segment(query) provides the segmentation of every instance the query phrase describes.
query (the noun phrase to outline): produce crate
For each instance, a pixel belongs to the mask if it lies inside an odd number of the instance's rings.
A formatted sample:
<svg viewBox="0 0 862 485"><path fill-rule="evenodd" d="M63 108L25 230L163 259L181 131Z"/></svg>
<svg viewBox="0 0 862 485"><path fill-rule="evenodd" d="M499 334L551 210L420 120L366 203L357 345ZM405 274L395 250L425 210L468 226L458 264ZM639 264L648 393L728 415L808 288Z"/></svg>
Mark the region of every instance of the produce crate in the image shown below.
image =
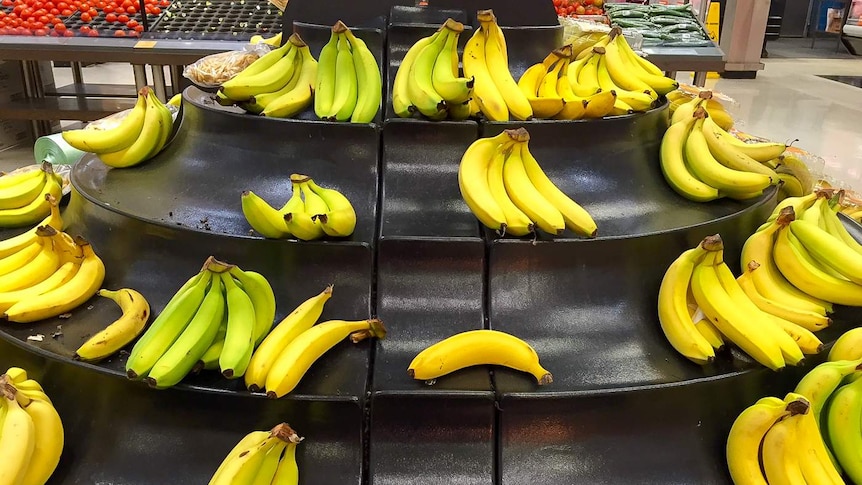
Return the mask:
<svg viewBox="0 0 862 485"><path fill-rule="evenodd" d="M200 39L215 40L247 41L255 34L265 35L278 32L281 27L281 12L273 5L261 0L176 0L163 14L159 21L153 25L145 38L192 40Z"/></svg>

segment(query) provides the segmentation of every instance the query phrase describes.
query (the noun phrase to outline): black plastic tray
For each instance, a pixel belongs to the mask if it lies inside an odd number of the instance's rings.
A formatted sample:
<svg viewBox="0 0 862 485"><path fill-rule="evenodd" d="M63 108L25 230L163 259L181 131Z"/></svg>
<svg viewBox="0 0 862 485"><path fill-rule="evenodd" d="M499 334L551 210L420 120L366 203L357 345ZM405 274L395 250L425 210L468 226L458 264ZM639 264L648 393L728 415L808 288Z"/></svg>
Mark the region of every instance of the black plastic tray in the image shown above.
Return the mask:
<svg viewBox="0 0 862 485"><path fill-rule="evenodd" d="M244 41L257 34L265 35L277 33L282 27L282 14L275 6L263 0L247 1L221 0L177 0L164 12L156 24L152 26L146 37L151 38L194 40L221 40Z"/></svg>

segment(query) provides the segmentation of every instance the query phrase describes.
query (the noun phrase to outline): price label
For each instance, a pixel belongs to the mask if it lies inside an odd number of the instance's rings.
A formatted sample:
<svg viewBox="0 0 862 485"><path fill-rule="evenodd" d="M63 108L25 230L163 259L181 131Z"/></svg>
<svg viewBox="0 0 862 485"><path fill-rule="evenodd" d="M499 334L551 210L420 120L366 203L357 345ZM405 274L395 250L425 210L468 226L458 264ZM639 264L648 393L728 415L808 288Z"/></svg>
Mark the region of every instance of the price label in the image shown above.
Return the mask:
<svg viewBox="0 0 862 485"><path fill-rule="evenodd" d="M157 41L149 40L142 40L137 42L134 46L134 48L150 49L155 47L157 43Z"/></svg>

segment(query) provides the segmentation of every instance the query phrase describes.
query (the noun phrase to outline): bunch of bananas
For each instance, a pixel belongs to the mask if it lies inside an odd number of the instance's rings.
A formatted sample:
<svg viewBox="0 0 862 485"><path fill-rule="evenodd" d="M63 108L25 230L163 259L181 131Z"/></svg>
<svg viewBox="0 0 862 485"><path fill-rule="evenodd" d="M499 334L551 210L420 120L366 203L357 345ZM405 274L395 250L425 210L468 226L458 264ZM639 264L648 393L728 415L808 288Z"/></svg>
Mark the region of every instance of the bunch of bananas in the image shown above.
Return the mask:
<svg viewBox="0 0 862 485"><path fill-rule="evenodd" d="M55 228L62 225L57 209L53 207L54 214L48 216L40 226L23 234L0 242L0 310L2 317L11 322L27 323L58 316L79 307L94 295L104 280L105 267L88 242L79 237L75 239Z"/></svg>
<svg viewBox="0 0 862 485"><path fill-rule="evenodd" d="M315 325L332 293L332 285L319 294L303 302L278 324L263 341L252 357L245 376L245 383L251 392L266 390L269 398L279 398L291 392L297 385L315 361L337 344L349 336L352 342L356 343L370 337L385 338L386 330L382 322L376 319L354 321L332 320Z"/></svg>
<svg viewBox="0 0 862 485"><path fill-rule="evenodd" d="M48 481L59 463L64 444L64 432L61 419L51 401L37 381L29 379L25 370L13 367L0 376L0 458L0 483L18 485L43 485Z"/></svg>
<svg viewBox="0 0 862 485"><path fill-rule="evenodd" d="M122 311L122 316L104 329L94 335L78 348L75 354L76 359L88 362L95 362L110 356L124 347L140 335L149 319L150 313L150 307L143 295L132 289L124 288L114 291L103 289L99 290L98 295L109 299L117 303Z"/></svg>
<svg viewBox="0 0 862 485"><path fill-rule="evenodd" d="M745 273L737 280L723 260L723 244L719 235L706 237L696 248L686 251L672 263L662 279L658 299L658 314L661 327L667 339L679 353L696 363L704 365L715 360L715 350L723 348L726 338L757 361L776 371L788 365L799 365L805 354L817 354L822 348L822 343L812 332L826 327L830 322L825 313L805 312L777 305L761 296ZM778 287L774 283L765 281L771 291ZM750 246L749 255L755 249Z"/></svg>
<svg viewBox="0 0 862 485"><path fill-rule="evenodd" d="M479 365L495 365L507 367L533 375L539 385L547 385L553 382L552 374L541 366L537 352L526 342L510 334L492 330L473 330L454 335L423 350L413 359L408 368L408 376L415 379L429 381L467 367Z"/></svg>
<svg viewBox="0 0 862 485"><path fill-rule="evenodd" d="M343 22L339 21L332 28L330 40L321 50L319 72L314 93L314 111L319 118L334 121L349 121L353 123L368 123L373 121L379 110L382 98L382 76L378 62L364 41L355 36Z"/></svg>
<svg viewBox="0 0 862 485"><path fill-rule="evenodd" d="M261 274L251 271L243 271L237 266L223 263L210 256L198 274L188 280L176 293L133 348L125 366L129 379L145 379L150 386L161 389L176 385L195 368L218 367L226 378L240 378L246 371L254 349L270 331L275 315L275 298L271 285Z"/></svg>
<svg viewBox="0 0 862 485"><path fill-rule="evenodd" d="M223 83L217 96L220 104L227 105L236 104L251 113L269 117L284 118L291 117L305 110L312 102L314 86L317 80L318 64L310 52L308 47L298 34L294 33L283 46L273 50L258 59L230 80Z"/></svg>
<svg viewBox="0 0 862 485"><path fill-rule="evenodd" d="M47 162L43 162L40 168L27 171L22 171L9 175L0 176L0 227L11 228L31 225L36 223L50 214L54 205L62 196L62 177L54 173L52 165Z"/></svg>
<svg viewBox="0 0 862 485"><path fill-rule="evenodd" d="M267 485L299 485L299 474L296 458L296 447L303 439L286 422L276 426L270 431L255 431L247 435L230 451L209 482L209 485L233 485L244 484Z"/></svg>
<svg viewBox="0 0 862 485"><path fill-rule="evenodd" d="M301 240L308 241L318 239L324 236L339 237L347 237L353 234L356 224L355 210L349 200L337 190L320 187L308 176L293 173L290 177L293 191L290 198L279 211L251 191L242 192L242 210L252 229L267 238L281 239L293 236Z"/></svg>
<svg viewBox="0 0 862 485"><path fill-rule="evenodd" d="M462 24L450 18L434 34L419 40L407 52L398 69L393 85L393 109L399 117L411 117L414 113L418 113L432 120L440 120L448 118L455 120L465 120L472 114L471 101L474 79L459 76L458 38L465 28Z"/></svg>
<svg viewBox="0 0 862 485"><path fill-rule="evenodd" d="M714 98L712 91L697 91L695 94L685 89L681 88L671 92L666 95L669 102L669 112L672 117L678 108L690 102L694 99L699 98L707 100L702 105L706 110L708 115L712 118L713 122L727 132L734 126L734 121L721 102Z"/></svg>
<svg viewBox="0 0 862 485"><path fill-rule="evenodd" d="M673 189L682 196L693 201L704 202L726 197L738 200L745 200L760 196L766 188L782 180L771 167L766 164L781 155L787 147L781 143L766 143L746 144L725 131L714 122L702 105L706 98L698 97L678 108L674 113L671 125L663 137L660 152L661 168L665 178Z"/></svg>
<svg viewBox="0 0 862 485"><path fill-rule="evenodd" d="M105 130L81 129L64 131L62 135L65 141L76 149L97 154L103 163L111 167L120 168L135 166L155 156L166 146L173 131L173 118L171 112L149 87L143 87L138 93L138 98L134 107L129 113L116 127Z"/></svg>
<svg viewBox="0 0 862 485"><path fill-rule="evenodd" d="M459 166L458 177L461 194L468 206L481 223L502 235L509 234L521 236L534 232L537 227L548 234L559 235L567 228L585 237L596 237L597 227L590 214L558 188L544 173L528 148L529 134L523 127L515 130L506 130L496 137L479 139L467 149Z"/></svg>
<svg viewBox="0 0 862 485"><path fill-rule="evenodd" d="M579 96L573 91L573 86L584 92L576 82L570 82L577 79L576 75L570 78L568 74L572 58L572 49L569 44L548 54L543 62L534 65L527 69L518 82L518 86L530 103L535 118L562 119L573 120L585 118L600 118L612 113L617 97L615 90L589 90L591 95Z"/></svg>

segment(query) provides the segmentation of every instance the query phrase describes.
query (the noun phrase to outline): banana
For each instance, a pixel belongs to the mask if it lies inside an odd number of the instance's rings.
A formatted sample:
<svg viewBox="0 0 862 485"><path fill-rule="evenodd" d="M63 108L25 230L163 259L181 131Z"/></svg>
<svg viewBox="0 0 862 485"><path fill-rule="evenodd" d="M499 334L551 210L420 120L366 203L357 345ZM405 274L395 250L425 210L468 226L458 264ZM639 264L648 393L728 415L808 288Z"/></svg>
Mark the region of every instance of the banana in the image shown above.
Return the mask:
<svg viewBox="0 0 862 485"><path fill-rule="evenodd" d="M597 226L591 215L572 199L558 188L545 173L529 150L529 141L523 143L521 157L529 179L536 188L553 206L559 210L565 221L566 227L578 234L590 238L597 237Z"/></svg>
<svg viewBox="0 0 862 485"><path fill-rule="evenodd" d="M448 56L447 52L443 50L448 37L447 33L448 29L444 25L432 42L425 46L412 63L407 81L407 92L411 103L421 114L432 118L437 117L445 110L446 104L443 98L435 89L433 83L433 72L436 61L442 53ZM451 69L450 61L447 57L446 62L447 71Z"/></svg>
<svg viewBox="0 0 862 485"><path fill-rule="evenodd" d="M584 117L589 119L600 118L611 114L616 103L616 91L611 91L609 92L600 92L590 96L587 100Z"/></svg>
<svg viewBox="0 0 862 485"><path fill-rule="evenodd" d="M219 358L219 366L223 375L229 379L241 377L245 373L251 359L255 344L254 333L256 321L255 308L251 299L242 288L237 285L229 273L222 273L220 276L226 292L227 316L227 328L223 348Z"/></svg>
<svg viewBox="0 0 862 485"><path fill-rule="evenodd" d="M318 70L314 92L314 110L317 117L321 119L328 119L333 113L333 102L335 97L338 49L338 37L333 27L328 43L324 45L319 55Z"/></svg>
<svg viewBox="0 0 862 485"><path fill-rule="evenodd" d="M310 217L313 222L320 227L320 235L324 234L323 225L323 220L317 216L328 214L329 208L325 201L311 189L307 181L300 184L300 188L305 204L305 211Z"/></svg>
<svg viewBox="0 0 862 485"><path fill-rule="evenodd" d="M777 173L777 176L781 183L781 190L790 197L800 197L804 195L806 191L805 191L800 182L795 176L789 174Z"/></svg>
<svg viewBox="0 0 862 485"><path fill-rule="evenodd" d="M274 292L269 282L262 274L252 271L244 271L235 266L230 268L230 274L241 283L244 290L250 298L254 306L255 314L254 339L255 346L261 343L266 336L270 331L275 317L276 309L276 302Z"/></svg>
<svg viewBox="0 0 862 485"><path fill-rule="evenodd" d="M670 265L662 280L658 297L658 314L661 327L666 337L671 344L679 353L696 363L702 365L712 362L715 357L713 346L697 329L687 307L687 296L694 267L704 256L707 252L703 245L710 245L710 240L706 240L695 248L686 251ZM705 318L704 322L710 323Z"/></svg>
<svg viewBox="0 0 862 485"><path fill-rule="evenodd" d="M792 414L799 414L807 411L809 406L805 399L800 398L786 402L774 397L765 397L743 411L733 423L728 438L726 448L727 463L734 484L741 485L766 485L767 481L762 472L759 458L761 445L765 436L776 422Z"/></svg>
<svg viewBox="0 0 862 485"><path fill-rule="evenodd" d="M826 428L834 455L837 459L846 475L855 483L862 483L862 433L858 430L862 429L862 379L858 379L841 387L834 393L826 410Z"/></svg>
<svg viewBox="0 0 862 485"><path fill-rule="evenodd" d="M831 319L822 314L807 310L801 310L767 298L760 293L757 288L752 275L754 271L748 269L737 279L738 283L752 301L760 310L793 323L812 332L818 331L828 327L831 323ZM759 267L754 269L759 272Z"/></svg>
<svg viewBox="0 0 862 485"><path fill-rule="evenodd" d="M5 408L5 416L0 424L0 455L3 459L0 463L0 483L14 485L21 484L27 471L36 446L36 429L32 418L18 403L16 396L17 392L13 386L5 385L0 390L0 408Z"/></svg>
<svg viewBox="0 0 862 485"><path fill-rule="evenodd" d="M10 367L4 374L12 383L16 385L29 380L29 378L26 370L22 368L18 367ZM0 374L0 378L4 377ZM40 391L42 386L39 386Z"/></svg>
<svg viewBox="0 0 862 485"><path fill-rule="evenodd" d="M737 306L739 302L730 296L727 291L722 285L714 265L715 261L711 253L695 266L691 282L691 288L696 301L705 314L721 333L727 337L757 361L773 370L784 368L785 364L781 345L775 340L775 334L768 329L749 324L749 315Z"/></svg>
<svg viewBox="0 0 862 485"><path fill-rule="evenodd" d="M423 38L416 42L408 51L402 61L397 71L393 86L392 99L393 109L397 116L404 118L409 118L412 114L412 104L408 92L408 84L412 67L420 52L442 34L439 31L431 36Z"/></svg>
<svg viewBox="0 0 862 485"><path fill-rule="evenodd" d="M595 93L601 91L601 88L598 82L598 67L600 56L593 51L593 53L585 62L578 73L577 83L582 91L580 92L590 92ZM573 84L572 87L576 94L580 94Z"/></svg>
<svg viewBox="0 0 862 485"><path fill-rule="evenodd" d="M538 354L528 343L512 335L503 332L491 330L474 330L460 333L445 339L425 349L416 356L408 367L408 374L411 378L421 380L431 380L467 367L479 365L495 365L504 366L533 375L539 385L547 385L553 382L552 374L541 366Z"/></svg>
<svg viewBox="0 0 862 485"><path fill-rule="evenodd" d="M518 87L527 98L535 97L538 96L539 88L549 69L544 63L539 63L534 65L533 65L526 70L518 81Z"/></svg>
<svg viewBox="0 0 862 485"><path fill-rule="evenodd" d="M103 262L93 251L91 246L84 239L79 239L78 244L83 247L84 258L77 273L64 284L52 290L35 297L20 301L7 309L3 315L9 322L27 323L53 317L70 311L78 307L92 297L100 287L105 277L105 268Z"/></svg>
<svg viewBox="0 0 862 485"><path fill-rule="evenodd" d="M292 181L293 191L292 196L280 211L291 234L301 240L308 241L322 237L324 233L321 223L312 219L313 214L307 212L306 205L302 199L302 186L303 182Z"/></svg>
<svg viewBox="0 0 862 485"><path fill-rule="evenodd" d="M303 53L302 50L297 54L301 57L296 61L298 66L294 69L294 73L288 83L278 90L273 92L256 95L246 101L238 102L236 104L247 111L253 114L261 114L266 108L266 107L276 99L294 90L299 83L300 75L303 68L307 68L305 57L301 55ZM313 81L310 89L313 89Z"/></svg>
<svg viewBox="0 0 862 485"><path fill-rule="evenodd" d="M599 64L603 64L602 68L597 69L597 73L604 68L614 84L625 90L640 93L648 92L652 93L651 86L639 78L636 74L636 69L628 65L625 58L621 54L617 45L617 40L615 39L603 47L594 47L593 52L599 55Z"/></svg>
<svg viewBox="0 0 862 485"><path fill-rule="evenodd" d="M266 379L273 364L283 349L292 341L302 333L312 327L319 317L325 304L331 298L333 286L328 286L324 291L300 304L296 309L287 316L267 335L253 355L245 375L245 385L253 392L259 391L265 387Z"/></svg>
<svg viewBox="0 0 862 485"><path fill-rule="evenodd" d="M222 84L220 91L228 98L235 101L246 101L257 95L277 91L289 82L296 68L298 50L293 42L288 41L284 46L276 50L282 52L282 57L265 70L256 73L248 71L264 57L262 57L238 75Z"/></svg>
<svg viewBox="0 0 862 485"><path fill-rule="evenodd" d="M719 129L711 117L707 117L704 121L702 127L703 133L709 147L710 151L717 160L728 168L736 170L762 174L768 176L774 183L778 183L780 179L777 174L773 170L745 154L719 136L715 135L715 130Z"/></svg>
<svg viewBox="0 0 862 485"><path fill-rule="evenodd" d="M62 189L60 184L54 174L51 164L45 162L42 167L48 174L47 179L40 193L29 203L21 207L12 209L0 209L0 227L7 228L13 228L31 225L45 218L51 214L53 205L51 200L59 201L62 197Z"/></svg>
<svg viewBox="0 0 862 485"><path fill-rule="evenodd" d="M677 193L686 198L698 202L705 202L717 199L720 195L717 189L703 182L691 172L685 158L685 151L686 141L695 123L695 118L690 118L683 122L672 124L663 136L660 151L660 160L661 168L666 180Z"/></svg>
<svg viewBox="0 0 862 485"><path fill-rule="evenodd" d="M127 376L131 379L139 379L145 377L154 365L171 346L185 329L197 312L205 296L207 289L212 281L213 274L205 269L195 276L189 279L175 294L156 318L152 324L134 346L127 360L126 365Z"/></svg>
<svg viewBox="0 0 862 485"><path fill-rule="evenodd" d="M707 319L703 315L702 319L695 322L695 328L708 343L712 346L715 351L719 351L725 348L725 343L724 338L715 326Z"/></svg>
<svg viewBox="0 0 862 485"><path fill-rule="evenodd" d="M59 231L62 230L63 223L57 201L53 196L47 193L44 197L48 200L52 212L35 227L28 231L13 237L0 241L0 260L6 257L16 253L22 249L39 240L36 231L39 226L50 226Z"/></svg>
<svg viewBox="0 0 862 485"><path fill-rule="evenodd" d="M325 353L350 335L352 341L357 342L368 337L385 338L386 330L382 323L376 319L352 321L333 320L318 324L303 332L286 346L272 365L266 379L267 396L271 398L279 398L289 393L294 389L311 366Z"/></svg>
<svg viewBox="0 0 862 485"><path fill-rule="evenodd" d="M153 101L156 105L161 117L161 130L157 145L149 156L148 158L151 158L163 150L170 140L170 137L173 133L173 117L169 109L157 96L153 96Z"/></svg>
<svg viewBox="0 0 862 485"><path fill-rule="evenodd" d="M0 210L7 209L15 209L26 205L32 202L41 194L48 176L44 170L38 169L30 172L26 175L33 174L19 183L8 187L4 187L0 188Z"/></svg>
<svg viewBox="0 0 862 485"><path fill-rule="evenodd" d="M151 93L149 87L142 87L139 91L136 103L129 114L114 128L107 130L91 130L82 129L62 131L62 137L67 143L78 150L99 154L114 152L125 148L133 144L138 138L143 129L147 108L147 99Z"/></svg>
<svg viewBox="0 0 862 485"><path fill-rule="evenodd" d="M287 446L279 464L275 475L272 481L272 485L299 485L299 473L296 458L296 443L290 442Z"/></svg>
<svg viewBox="0 0 862 485"><path fill-rule="evenodd" d="M589 97L594 95L599 91L598 87L591 84L585 85L581 84L579 81L580 72L589 60L592 53L592 49L584 50L591 55L573 62L569 58L569 64L564 68L563 73L565 77L568 81L571 89L574 94L580 97Z"/></svg>
<svg viewBox="0 0 862 485"><path fill-rule="evenodd" d="M317 185L313 180L309 179L307 187L323 201L327 207L327 211L321 214L315 214L313 218L319 221L324 232L328 235L334 237L347 237L354 233L356 222L356 216L354 208L348 199L341 193L336 190L323 188Z"/></svg>
<svg viewBox="0 0 862 485"><path fill-rule="evenodd" d="M277 471L278 466L282 456L288 443L279 443L267 452L263 460L259 465L254 475L253 480L246 482L252 485L270 485Z"/></svg>
<svg viewBox="0 0 862 485"><path fill-rule="evenodd" d="M803 446L797 433L797 426L796 417L788 416L778 420L765 435L762 446L762 454L763 468L769 485L793 485L806 483L800 464L794 451Z"/></svg>
<svg viewBox="0 0 862 485"><path fill-rule="evenodd" d="M726 142L744 154L759 162L764 163L779 157L786 149L786 145L779 143L746 143L720 128L716 124L708 125L713 131L714 135Z"/></svg>
<svg viewBox="0 0 862 485"><path fill-rule="evenodd" d="M833 236L840 239L849 247L858 253L862 255L862 245L851 236L835 212L825 205L821 209L821 218L824 223L827 232Z"/></svg>
<svg viewBox="0 0 862 485"><path fill-rule="evenodd" d="M542 230L552 235L560 235L565 229L566 222L561 212L532 182L526 169L522 155L524 143L529 139L526 130L520 129L521 134L516 135L521 143L517 143L503 166L503 180L508 194L512 201Z"/></svg>
<svg viewBox="0 0 862 485"><path fill-rule="evenodd" d="M535 226L526 214L517 207L507 194L503 180L503 170L505 161L510 155L513 149L513 144L508 142L499 146L493 156L488 171L488 186L495 201L503 211L506 221L505 228L505 232L519 237L534 232Z"/></svg>
<svg viewBox="0 0 862 485"><path fill-rule="evenodd" d="M40 247L40 252L23 266L13 271L3 274L0 280L0 292L10 292L29 288L40 283L48 278L60 268L60 253L54 246L59 233L53 228L49 226L37 228L37 234L42 240Z"/></svg>
<svg viewBox="0 0 862 485"><path fill-rule="evenodd" d="M170 128L164 125L165 121L160 107L160 103L154 93L150 93L146 98L147 104L143 126L137 139L130 145L117 151L101 153L98 155L101 161L110 167L119 168L132 167L154 156L161 148L159 144L164 136L162 131Z"/></svg>
<svg viewBox="0 0 862 485"><path fill-rule="evenodd" d="M214 474L209 483L211 484L220 477L224 470L241 454L259 445L269 438L271 433L267 431L255 431L248 434L241 439L228 454Z"/></svg>
<svg viewBox="0 0 862 485"><path fill-rule="evenodd" d="M282 423L273 428L270 432L255 432L248 435L230 452L210 481L209 485L220 485L257 484L256 478L270 453L280 456L288 444L296 444L302 440L288 424Z"/></svg>
<svg viewBox="0 0 862 485"><path fill-rule="evenodd" d="M368 123L373 121L379 110L382 98L382 79L380 70L376 59L363 40L358 38L345 26L345 35L352 48L353 59L357 82L357 102L349 120L354 123Z"/></svg>
<svg viewBox="0 0 862 485"><path fill-rule="evenodd" d="M5 174L5 172L0 172L0 190L4 190L19 186L23 184L29 183L34 179L39 179L44 175L39 173L38 169L34 170L22 171L12 174Z"/></svg>
<svg viewBox="0 0 862 485"><path fill-rule="evenodd" d="M642 57L632 50L626 39L623 37L617 44L618 47L622 55L628 60L630 65L640 66L646 72L659 76L663 76L664 72L648 60Z"/></svg>
<svg viewBox="0 0 862 485"><path fill-rule="evenodd" d="M12 273L20 269L25 268L28 263L41 253L44 239L40 237L38 239L19 251L7 257L0 259L0 276Z"/></svg>
<svg viewBox="0 0 862 485"><path fill-rule="evenodd" d="M490 121L509 121L509 108L503 95L497 86L487 63L486 54L486 48L488 37L484 28L477 28L465 47L462 59L463 70L466 77L474 79L473 94L473 99L480 108L485 117Z"/></svg>
<svg viewBox="0 0 862 485"><path fill-rule="evenodd" d="M486 36L485 49L485 57L487 69L498 90L501 94L511 115L518 120L527 120L532 118L533 112L531 105L518 87L509 70L506 43L502 31L498 25L492 10L484 10L478 12L477 16L481 26L479 30L484 31Z"/></svg>
<svg viewBox="0 0 862 485"><path fill-rule="evenodd" d="M313 88L316 83L319 63L312 56L307 45L303 45L299 49L302 60L295 87L289 91L269 101L261 112L262 116L284 118L293 116L301 112L311 105L313 97Z"/></svg>
<svg viewBox="0 0 862 485"><path fill-rule="evenodd" d="M830 361L853 360L862 358L862 327L849 330L840 336L831 349L828 358Z"/></svg>
<svg viewBox="0 0 862 485"><path fill-rule="evenodd" d="M463 24L447 18L442 35L446 36L444 46L439 53L432 70L432 85L435 92L439 94L447 104L461 104L469 100L474 82L472 78L457 77L453 72L452 66L453 52L457 59L457 44L460 34L464 29Z"/></svg>
<svg viewBox="0 0 862 485"><path fill-rule="evenodd" d="M613 30L609 35L610 40L605 48L612 76L618 85L633 91L643 91L642 85L633 81L632 76L636 78L649 89L658 95L664 95L675 90L680 86L678 82L661 74L654 74L652 69L644 68L639 60L636 64L628 64L628 58L622 54L622 44L627 44L625 37L621 34L621 30ZM632 89L622 82L628 83L632 86L640 85L640 89ZM617 79L616 74L620 75L622 79Z"/></svg>
<svg viewBox="0 0 862 485"><path fill-rule="evenodd" d="M831 268L848 279L858 284L862 284L862 256L846 245L840 239L836 238L813 223L803 219L793 221L788 225L791 231L809 253L820 263ZM813 213L820 215L820 210L816 206L809 211L804 214Z"/></svg>
<svg viewBox="0 0 862 485"><path fill-rule="evenodd" d="M282 214L277 210L271 206L264 200L251 191L244 191L242 194L242 211L246 219L253 229L266 238L275 239L282 239L290 236L290 232Z"/></svg>
<svg viewBox="0 0 862 485"><path fill-rule="evenodd" d="M33 421L34 429L34 447L33 452L20 481L21 485L42 485L46 483L53 473L59 463L64 444L64 431L61 419L56 410L49 400L35 399L25 396L21 396L25 393L18 392L15 397Z"/></svg>
<svg viewBox="0 0 862 485"><path fill-rule="evenodd" d="M850 360L831 361L820 364L806 374L797 385L793 392L806 397L812 406L812 413L819 424L821 414L825 408L828 400L842 383L843 379L862 369L862 359Z"/></svg>
<svg viewBox="0 0 862 485"><path fill-rule="evenodd" d="M801 449L795 450L806 483L830 485L844 484L841 474L833 463L833 458L826 445L819 428L818 422L813 412L796 416L797 434L798 443Z"/></svg>
<svg viewBox="0 0 862 485"><path fill-rule="evenodd" d="M533 111L533 115L537 118L551 119L560 113L564 108L565 102L561 95L558 91L559 77L561 71L565 64L561 61L555 64L545 75L539 85L538 96L527 97Z"/></svg>
<svg viewBox="0 0 862 485"><path fill-rule="evenodd" d="M472 115L472 111L471 102L467 100L467 102L455 104L456 103L447 103L447 112L450 119L454 121L461 121L466 120Z"/></svg>
<svg viewBox="0 0 862 485"><path fill-rule="evenodd" d="M160 389L171 387L180 382L193 368L213 342L225 312L225 302L222 279L213 278L211 285L199 308L183 331L162 356L155 363L145 379L149 386Z"/></svg>
<svg viewBox="0 0 862 485"><path fill-rule="evenodd" d="M215 370L219 369L219 360L225 344L225 338L227 327L227 323L225 319L223 319L213 343L212 343L192 370L193 375L205 370Z"/></svg>
<svg viewBox="0 0 862 485"><path fill-rule="evenodd" d="M697 96L679 106L679 107L675 109L671 117L671 124L686 121L692 118L697 108L701 106L710 99L711 99L713 95L712 91L700 91Z"/></svg>
<svg viewBox="0 0 862 485"><path fill-rule="evenodd" d="M483 225L502 234L505 233L507 220L503 210L496 201L488 184L488 164L499 145L510 140L508 133L504 132L492 138L481 138L470 145L463 156L459 165L458 176L459 186L462 197L470 209Z"/></svg>
<svg viewBox="0 0 862 485"><path fill-rule="evenodd" d="M342 121L349 121L355 110L358 99L358 93L357 74L354 66L353 55L350 42L339 28L345 24L335 24L336 33L339 37L337 47L335 91L329 120Z"/></svg>
<svg viewBox="0 0 862 485"><path fill-rule="evenodd" d="M124 288L115 291L103 289L98 291L98 295L109 299L117 303L122 311L122 316L106 328L93 336L76 351L76 358L89 362L100 360L113 354L136 338L143 330L150 316L150 307L143 295L132 289Z"/></svg>
<svg viewBox="0 0 862 485"><path fill-rule="evenodd" d="M571 85L567 76L564 73L557 81L557 91L563 99L564 103L563 109L553 119L562 119L575 120L585 118L589 101L587 98L577 96L572 89ZM565 73L570 64L570 59L561 59L562 65L561 72Z"/></svg>

